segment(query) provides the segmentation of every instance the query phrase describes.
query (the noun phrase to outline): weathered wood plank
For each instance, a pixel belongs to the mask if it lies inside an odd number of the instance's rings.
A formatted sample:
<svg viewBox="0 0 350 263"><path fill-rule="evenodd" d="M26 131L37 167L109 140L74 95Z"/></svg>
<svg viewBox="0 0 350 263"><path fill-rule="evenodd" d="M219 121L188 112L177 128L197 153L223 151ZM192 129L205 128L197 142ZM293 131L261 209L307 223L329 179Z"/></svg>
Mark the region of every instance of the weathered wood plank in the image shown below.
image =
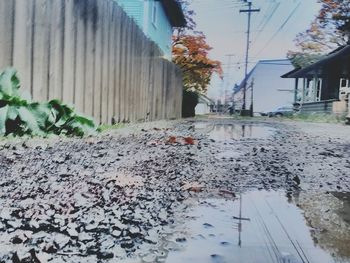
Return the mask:
<svg viewBox="0 0 350 263"><path fill-rule="evenodd" d="M93 114L94 118L98 123L102 123L101 114L101 110L102 104L101 106L102 98L101 100L102 86L102 68L103 46L103 14L104 16L103 9L103 0L97 0L97 16L98 18L96 22L95 45L95 57L94 59L95 63L94 70L94 76L93 99Z"/></svg>
<svg viewBox="0 0 350 263"><path fill-rule="evenodd" d="M33 79L32 83L33 89L33 99L39 101L48 100L49 69L50 53L50 34L49 30L51 25L51 10L49 6L49 2L45 0L36 0L34 8L35 8L34 25L33 35L34 39L33 44Z"/></svg>
<svg viewBox="0 0 350 263"><path fill-rule="evenodd" d="M114 4L112 1L108 1L109 23L110 25L109 36L108 51L109 49L108 62L108 78L107 103L107 119L108 123L112 123L114 118L113 117L114 94L114 80L115 74L114 76L115 70L115 36L116 16L115 11Z"/></svg>
<svg viewBox="0 0 350 263"><path fill-rule="evenodd" d="M101 105L101 119L103 123L108 123L108 117L107 113L108 107L108 96L109 74L109 37L110 25L109 20L110 18L107 1L103 1L101 7L102 5L103 15L104 13L102 24L103 24L102 28L103 28L103 45L102 68L102 82Z"/></svg>
<svg viewBox="0 0 350 263"><path fill-rule="evenodd" d="M32 75L32 40L33 36L32 32L33 24L33 7L34 3L33 0L16 0L15 3L14 31L13 59L13 66L17 69L19 77L21 81L22 88L29 92L31 91ZM0 43L0 49L2 49L2 45Z"/></svg>
<svg viewBox="0 0 350 263"><path fill-rule="evenodd" d="M76 48L76 17L74 11L74 0L65 0L63 8L64 12L64 23L63 46L63 87L62 95L64 103L73 104L74 100L75 86L75 70Z"/></svg>
<svg viewBox="0 0 350 263"><path fill-rule="evenodd" d="M14 20L14 9L15 5L13 0L2 0L0 3L0 59L0 71L7 67L12 66L13 62L13 52Z"/></svg>
<svg viewBox="0 0 350 263"><path fill-rule="evenodd" d="M126 38L127 34L127 25L126 14L123 12L121 15L121 22L120 20L122 31L121 30L120 55L121 56L120 63L120 82L119 109L120 116L119 119L120 122L124 122L126 119L126 103L125 99L126 81L126 68L127 42Z"/></svg>
<svg viewBox="0 0 350 263"><path fill-rule="evenodd" d="M96 66L95 59L96 37L97 23L98 2L96 0L86 0L85 20L86 34L86 39L85 62L85 79L84 102L84 113L90 116L92 116L94 112L94 99L93 95L94 93L94 89L95 67Z"/></svg>
<svg viewBox="0 0 350 263"><path fill-rule="evenodd" d="M120 122L120 94L121 84L120 80L121 78L120 74L121 60L121 42L122 30L121 15L122 11L118 6L114 5L115 11L115 19L114 28L115 32L114 47L114 56L115 54L114 61L114 94L113 113L113 117L116 122Z"/></svg>
<svg viewBox="0 0 350 263"><path fill-rule="evenodd" d="M87 1L74 1L74 10L77 21L76 25L77 25L76 29L75 56L75 82L74 99L74 103L75 107L78 112L84 112L84 97L86 81L86 56L87 40L86 36L87 36L86 18L85 14L87 7Z"/></svg>
<svg viewBox="0 0 350 263"><path fill-rule="evenodd" d="M49 47L50 47L49 54L49 70L48 93L48 99L63 99L63 52L64 38L63 33L64 25L64 4L62 0L49 1L49 7L51 10L50 40Z"/></svg>

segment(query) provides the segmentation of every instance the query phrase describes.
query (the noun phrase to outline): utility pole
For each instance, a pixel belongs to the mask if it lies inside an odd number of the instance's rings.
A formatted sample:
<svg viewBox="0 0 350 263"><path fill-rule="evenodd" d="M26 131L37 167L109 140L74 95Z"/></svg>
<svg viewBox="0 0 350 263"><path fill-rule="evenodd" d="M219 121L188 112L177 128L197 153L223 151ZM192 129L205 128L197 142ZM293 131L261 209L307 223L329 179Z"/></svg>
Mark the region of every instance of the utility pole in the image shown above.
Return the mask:
<svg viewBox="0 0 350 263"><path fill-rule="evenodd" d="M243 114L245 114L246 106L246 95L248 70L249 51L250 47L250 36L251 18L251 14L255 12L260 12L260 9L252 9L252 2L247 2L247 0L244 0L245 3L246 1L248 5L248 9L242 9L241 8L240 13L247 13L248 15L248 21L247 40L246 50L245 65L245 75L243 91L243 101L242 110ZM250 113L251 115L253 114L251 113Z"/></svg>
<svg viewBox="0 0 350 263"><path fill-rule="evenodd" d="M224 92L224 103L226 106L227 102L227 91L230 86L230 81L231 63L232 57L236 56L234 55L236 54L228 54L224 56L228 57L227 71L226 75L227 74L225 78L226 79L225 83Z"/></svg>

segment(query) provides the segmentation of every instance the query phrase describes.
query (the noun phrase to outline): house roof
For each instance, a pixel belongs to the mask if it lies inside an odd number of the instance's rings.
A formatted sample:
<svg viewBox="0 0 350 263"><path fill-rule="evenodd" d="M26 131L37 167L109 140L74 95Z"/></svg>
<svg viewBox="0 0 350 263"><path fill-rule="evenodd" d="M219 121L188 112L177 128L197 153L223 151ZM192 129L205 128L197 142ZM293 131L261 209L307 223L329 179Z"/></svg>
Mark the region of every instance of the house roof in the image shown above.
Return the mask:
<svg viewBox="0 0 350 263"><path fill-rule="evenodd" d="M165 12L169 19L172 26L175 27L182 27L186 26L186 21L185 17L181 4L176 0L157 0L160 1L163 7Z"/></svg>
<svg viewBox="0 0 350 263"><path fill-rule="evenodd" d="M325 74L323 73L327 70L326 67L337 63L341 63L343 61L348 61L350 57L350 45L346 45L335 50L330 53L323 59L309 66L302 68L298 68L291 71L281 76L283 78L298 78L311 77L316 76L314 75L321 76Z"/></svg>
<svg viewBox="0 0 350 263"><path fill-rule="evenodd" d="M216 103L211 99L205 95L203 94L199 94L198 98L199 100L199 102L205 103L209 105L212 105Z"/></svg>

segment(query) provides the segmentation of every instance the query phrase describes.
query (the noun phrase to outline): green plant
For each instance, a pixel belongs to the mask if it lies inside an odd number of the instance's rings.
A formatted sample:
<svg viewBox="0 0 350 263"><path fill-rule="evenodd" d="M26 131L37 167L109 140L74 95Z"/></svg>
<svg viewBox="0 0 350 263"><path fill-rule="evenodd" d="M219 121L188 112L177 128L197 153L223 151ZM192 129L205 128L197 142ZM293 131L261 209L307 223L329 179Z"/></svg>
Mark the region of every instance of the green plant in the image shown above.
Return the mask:
<svg viewBox="0 0 350 263"><path fill-rule="evenodd" d="M285 118L290 119L296 121L312 122L325 123L341 123L345 122L347 114L336 115L336 114L317 113L314 113L310 114L298 114L291 116Z"/></svg>
<svg viewBox="0 0 350 263"><path fill-rule="evenodd" d="M58 100L53 100L41 103L31 101L30 96L26 96L20 92L20 82L16 74L16 69L9 68L0 74L0 135L13 135L17 136L30 135L38 135L43 136L49 134L62 134L70 136L81 136L96 132L96 126L92 120L76 114L74 109L62 103Z"/></svg>

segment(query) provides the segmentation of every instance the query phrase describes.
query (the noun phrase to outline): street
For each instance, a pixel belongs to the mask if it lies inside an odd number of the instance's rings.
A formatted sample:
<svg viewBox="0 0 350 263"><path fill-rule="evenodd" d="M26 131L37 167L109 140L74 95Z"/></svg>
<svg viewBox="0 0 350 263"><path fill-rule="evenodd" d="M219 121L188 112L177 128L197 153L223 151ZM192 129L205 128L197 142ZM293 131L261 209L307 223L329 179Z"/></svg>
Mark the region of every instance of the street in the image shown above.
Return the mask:
<svg viewBox="0 0 350 263"><path fill-rule="evenodd" d="M349 127L337 124L320 124L262 119L238 120L227 118L200 118L174 121L162 121L128 125L123 128L107 131L95 137L79 138L21 139L1 140L0 195L0 262L318 262L350 262L350 165L350 148Z"/></svg>

